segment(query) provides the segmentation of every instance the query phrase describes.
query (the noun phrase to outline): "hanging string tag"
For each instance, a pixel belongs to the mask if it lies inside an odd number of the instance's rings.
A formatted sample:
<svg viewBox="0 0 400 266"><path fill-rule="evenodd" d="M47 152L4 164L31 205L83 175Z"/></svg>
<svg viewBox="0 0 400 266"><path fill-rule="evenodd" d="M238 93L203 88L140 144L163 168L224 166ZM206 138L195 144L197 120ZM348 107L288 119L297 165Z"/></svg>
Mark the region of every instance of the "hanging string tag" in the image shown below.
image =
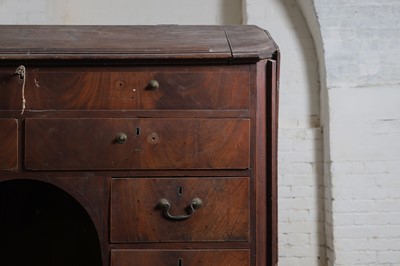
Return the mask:
<svg viewBox="0 0 400 266"><path fill-rule="evenodd" d="M19 78L23 80L22 91L22 107L21 116L24 113L26 105L25 92L26 74L26 69L24 65L20 65L15 71L15 74L19 76Z"/></svg>

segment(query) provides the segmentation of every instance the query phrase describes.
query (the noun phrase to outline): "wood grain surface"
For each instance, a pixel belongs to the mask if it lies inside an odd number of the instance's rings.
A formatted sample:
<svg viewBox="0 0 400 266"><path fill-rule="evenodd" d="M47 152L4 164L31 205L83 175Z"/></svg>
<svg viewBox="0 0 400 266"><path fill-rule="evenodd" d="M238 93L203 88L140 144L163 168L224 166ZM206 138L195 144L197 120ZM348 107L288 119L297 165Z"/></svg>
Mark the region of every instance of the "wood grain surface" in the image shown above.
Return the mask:
<svg viewBox="0 0 400 266"><path fill-rule="evenodd" d="M176 60L187 59L195 59L199 60L210 59L228 62L232 59L239 58L245 58L255 61L271 56L277 49L272 40L265 31L255 26L246 25L228 26L161 25L155 26L83 26L15 25L11 26L3 25L0 29L0 59L7 60L44 60L61 59L65 60L74 59L82 60L87 59L134 59L138 60L145 59L159 60L168 59Z"/></svg>
<svg viewBox="0 0 400 266"><path fill-rule="evenodd" d="M18 166L18 125L17 120L13 119L0 119L0 170L17 170Z"/></svg>
<svg viewBox="0 0 400 266"><path fill-rule="evenodd" d="M113 179L111 193L111 243L158 242L183 242L226 241L249 241L249 221L249 178L218 178L151 178L129 179ZM203 206L195 212L189 219L181 221L170 221L163 216L162 211L158 206L159 200L164 198L171 202L171 215L186 215L186 210L193 198L200 198L203 202Z"/></svg>
<svg viewBox="0 0 400 266"><path fill-rule="evenodd" d="M25 123L25 165L27 169L34 170L96 170L129 169L247 169L249 165L249 119L243 119L149 119L142 119L27 119ZM122 144L116 143L116 137L120 132L127 135L127 141Z"/></svg>
<svg viewBox="0 0 400 266"><path fill-rule="evenodd" d="M194 110L239 110L248 109L249 103L249 78L248 65L240 66L209 66L205 67L171 66L149 68L141 67L107 68L102 67L94 68L75 67L67 68L26 68L26 76L25 97L27 101L26 111L61 110ZM16 110L21 109L22 101L21 95L22 87L22 81L14 73L15 69L7 68L0 68L0 99L0 110ZM156 80L160 86L156 89L150 89L148 85L151 80Z"/></svg>

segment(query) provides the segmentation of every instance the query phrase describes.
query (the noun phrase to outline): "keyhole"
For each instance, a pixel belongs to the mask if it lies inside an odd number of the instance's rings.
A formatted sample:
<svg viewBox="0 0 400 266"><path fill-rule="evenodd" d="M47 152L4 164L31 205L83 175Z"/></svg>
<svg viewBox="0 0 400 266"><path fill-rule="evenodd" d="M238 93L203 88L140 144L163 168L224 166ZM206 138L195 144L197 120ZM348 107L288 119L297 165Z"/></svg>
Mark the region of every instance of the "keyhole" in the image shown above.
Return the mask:
<svg viewBox="0 0 400 266"><path fill-rule="evenodd" d="M182 195L183 191L183 187L179 186L178 189L178 195Z"/></svg>
<svg viewBox="0 0 400 266"><path fill-rule="evenodd" d="M180 258L178 260L178 266L183 266L183 260L184 259Z"/></svg>
<svg viewBox="0 0 400 266"><path fill-rule="evenodd" d="M137 127L136 130L136 136L140 136L141 132L141 131L140 127Z"/></svg>

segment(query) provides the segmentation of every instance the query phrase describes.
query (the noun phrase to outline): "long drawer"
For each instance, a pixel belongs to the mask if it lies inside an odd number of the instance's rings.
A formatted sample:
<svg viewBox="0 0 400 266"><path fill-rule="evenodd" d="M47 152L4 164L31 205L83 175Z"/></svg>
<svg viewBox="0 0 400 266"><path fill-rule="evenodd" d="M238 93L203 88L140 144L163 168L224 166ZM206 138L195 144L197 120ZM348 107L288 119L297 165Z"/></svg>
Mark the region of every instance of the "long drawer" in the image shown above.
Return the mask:
<svg viewBox="0 0 400 266"><path fill-rule="evenodd" d="M187 266L250 266L250 252L246 250L237 249L239 250L169 250L165 251L155 250L111 250L111 266Z"/></svg>
<svg viewBox="0 0 400 266"><path fill-rule="evenodd" d="M30 170L77 170L140 169L249 169L250 123L249 119L191 119L147 118L143 119L25 119L25 167Z"/></svg>
<svg viewBox="0 0 400 266"><path fill-rule="evenodd" d="M13 170L17 169L18 165L18 122L14 119L0 119L0 150L1 148L0 155L0 170Z"/></svg>
<svg viewBox="0 0 400 266"><path fill-rule="evenodd" d="M249 192L249 178L245 177L230 178L116 178L112 180L111 195L111 227L110 234L112 243L164 242L228 241L249 241L249 217L250 213Z"/></svg>
<svg viewBox="0 0 400 266"><path fill-rule="evenodd" d="M174 67L156 67L152 68L138 67L112 68L87 68L83 67L57 68L26 68L26 76L25 97L27 101L27 110L163 110L177 109L182 110L213 110L236 109L248 109L250 100L249 91L249 70L247 65L240 66ZM15 69L0 69L0 110L19 110L21 106L21 92L23 81L14 73Z"/></svg>

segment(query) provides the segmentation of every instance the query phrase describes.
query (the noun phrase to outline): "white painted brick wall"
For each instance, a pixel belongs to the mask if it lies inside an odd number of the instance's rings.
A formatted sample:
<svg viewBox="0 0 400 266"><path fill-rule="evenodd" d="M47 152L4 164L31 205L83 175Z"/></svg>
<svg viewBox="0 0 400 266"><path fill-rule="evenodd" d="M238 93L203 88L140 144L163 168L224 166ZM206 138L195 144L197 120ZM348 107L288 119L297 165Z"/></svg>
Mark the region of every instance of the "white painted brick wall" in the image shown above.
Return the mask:
<svg viewBox="0 0 400 266"><path fill-rule="evenodd" d="M329 110L329 152L331 163L329 171L331 180L333 240L331 240L334 253L328 253L329 265L400 265L400 126L400 13L400 2L393 0L340 0L336 1L324 0L314 0L315 6L319 21L323 43Z"/></svg>

